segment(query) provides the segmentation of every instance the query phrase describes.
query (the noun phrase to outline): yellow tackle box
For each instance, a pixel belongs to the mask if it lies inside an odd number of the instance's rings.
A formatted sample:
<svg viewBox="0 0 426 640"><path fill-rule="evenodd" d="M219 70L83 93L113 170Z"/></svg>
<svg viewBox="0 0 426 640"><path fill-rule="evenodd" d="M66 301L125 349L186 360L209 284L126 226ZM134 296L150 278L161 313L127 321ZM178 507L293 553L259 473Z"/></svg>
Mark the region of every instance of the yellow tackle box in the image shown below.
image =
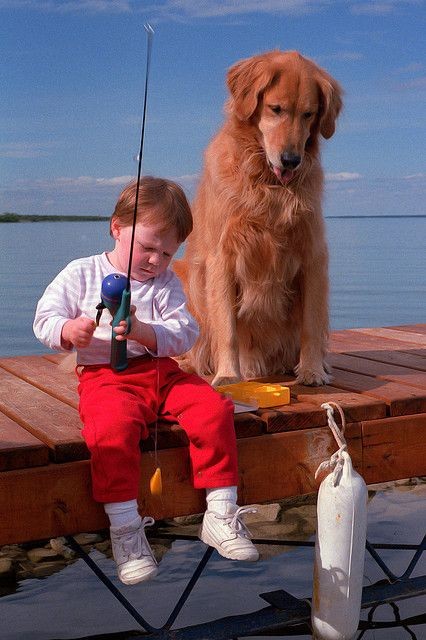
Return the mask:
<svg viewBox="0 0 426 640"><path fill-rule="evenodd" d="M290 403L290 391L288 387L279 384L263 383L252 381L245 381L216 387L216 390L232 398L234 401L256 406L260 408L264 408L284 405Z"/></svg>

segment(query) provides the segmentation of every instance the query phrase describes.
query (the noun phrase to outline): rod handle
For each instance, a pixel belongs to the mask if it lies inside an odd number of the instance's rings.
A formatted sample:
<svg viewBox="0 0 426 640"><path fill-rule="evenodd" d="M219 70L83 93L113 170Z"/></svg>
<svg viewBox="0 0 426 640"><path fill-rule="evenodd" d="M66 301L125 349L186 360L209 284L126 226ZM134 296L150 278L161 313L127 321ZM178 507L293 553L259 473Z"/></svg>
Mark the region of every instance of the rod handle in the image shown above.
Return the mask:
<svg viewBox="0 0 426 640"><path fill-rule="evenodd" d="M122 294L120 305L113 317L112 324L111 355L110 363L112 368L117 371L122 371L126 369L128 365L127 356L127 340L121 341L117 341L114 329L124 319L127 323L127 334L130 330L130 302L131 296L130 291L125 289Z"/></svg>

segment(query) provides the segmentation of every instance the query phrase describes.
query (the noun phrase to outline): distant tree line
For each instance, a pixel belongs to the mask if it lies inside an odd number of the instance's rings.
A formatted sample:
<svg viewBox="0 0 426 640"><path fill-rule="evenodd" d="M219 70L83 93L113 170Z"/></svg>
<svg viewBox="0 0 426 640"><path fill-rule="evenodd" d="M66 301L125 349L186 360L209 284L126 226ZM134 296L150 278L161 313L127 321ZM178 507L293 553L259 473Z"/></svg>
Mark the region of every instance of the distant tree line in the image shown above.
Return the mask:
<svg viewBox="0 0 426 640"><path fill-rule="evenodd" d="M0 214L0 223L32 222L55 221L96 221L109 220L109 216L93 216L61 215L24 215L8 212Z"/></svg>

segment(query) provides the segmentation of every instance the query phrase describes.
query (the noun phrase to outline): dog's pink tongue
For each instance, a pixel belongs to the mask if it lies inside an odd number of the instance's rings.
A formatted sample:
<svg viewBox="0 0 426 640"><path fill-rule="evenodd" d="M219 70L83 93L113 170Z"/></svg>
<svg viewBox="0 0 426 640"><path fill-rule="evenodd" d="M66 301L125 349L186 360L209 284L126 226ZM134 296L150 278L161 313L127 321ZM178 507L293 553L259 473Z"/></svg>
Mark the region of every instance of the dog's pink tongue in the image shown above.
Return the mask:
<svg viewBox="0 0 426 640"><path fill-rule="evenodd" d="M276 176L280 181L283 184L287 184L292 178L294 174L295 173L291 170L283 170L278 167L273 166L273 171Z"/></svg>

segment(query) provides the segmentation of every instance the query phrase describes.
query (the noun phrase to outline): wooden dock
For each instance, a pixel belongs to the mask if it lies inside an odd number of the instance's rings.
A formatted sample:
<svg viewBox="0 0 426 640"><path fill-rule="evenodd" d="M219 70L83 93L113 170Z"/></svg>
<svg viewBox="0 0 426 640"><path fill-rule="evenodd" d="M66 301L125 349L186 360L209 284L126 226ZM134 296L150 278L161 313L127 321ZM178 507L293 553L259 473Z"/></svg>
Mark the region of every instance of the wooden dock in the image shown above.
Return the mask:
<svg viewBox="0 0 426 640"><path fill-rule="evenodd" d="M369 328L332 332L330 361L334 369L334 379L331 385L314 388L297 385L289 375L272 379L291 386L291 405L235 416L235 426L238 440L240 477L239 504L263 502L317 491L314 474L319 464L337 449L327 423L326 414L320 405L327 401L338 402L344 410L347 422L346 437L354 465L368 484L410 477L426 475L426 324L399 327ZM108 525L102 507L92 500L88 452L81 436L76 377L58 367L62 355L44 355L0 359L0 545L100 529ZM157 497L149 495L149 479L155 468L152 439L142 442L143 460L139 499L141 511L160 519L204 511L204 492L192 489L186 434L176 425L160 424L158 436L159 458L163 474L163 496Z"/></svg>

